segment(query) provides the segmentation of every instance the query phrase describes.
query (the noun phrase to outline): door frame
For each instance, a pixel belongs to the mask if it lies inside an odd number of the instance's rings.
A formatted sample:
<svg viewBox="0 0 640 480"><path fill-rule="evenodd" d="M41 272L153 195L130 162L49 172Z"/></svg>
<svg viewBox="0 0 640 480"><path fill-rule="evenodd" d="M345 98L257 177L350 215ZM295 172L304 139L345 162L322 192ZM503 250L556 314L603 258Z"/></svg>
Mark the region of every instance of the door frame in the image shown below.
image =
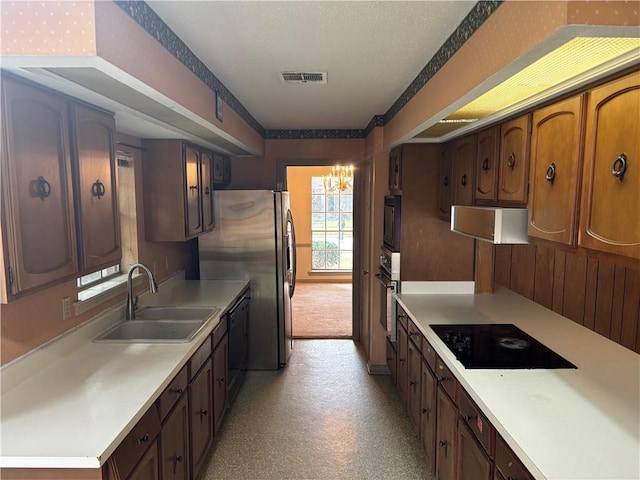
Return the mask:
<svg viewBox="0 0 640 480"><path fill-rule="evenodd" d="M319 158L311 159L303 159L289 158L276 160L276 191L282 191L287 190L287 167L292 166L328 166L343 165L347 163L353 163L357 170L354 176L354 240L352 278L352 339L357 342L361 342L361 323L369 320L361 318L361 289L369 285L362 282L361 277L357 272L364 271L361 262L361 253L364 243L368 241L370 236L367 232L360 232L358 227L361 223L361 211L358 199L361 194L363 176L357 171L363 162L353 162L352 160Z"/></svg>

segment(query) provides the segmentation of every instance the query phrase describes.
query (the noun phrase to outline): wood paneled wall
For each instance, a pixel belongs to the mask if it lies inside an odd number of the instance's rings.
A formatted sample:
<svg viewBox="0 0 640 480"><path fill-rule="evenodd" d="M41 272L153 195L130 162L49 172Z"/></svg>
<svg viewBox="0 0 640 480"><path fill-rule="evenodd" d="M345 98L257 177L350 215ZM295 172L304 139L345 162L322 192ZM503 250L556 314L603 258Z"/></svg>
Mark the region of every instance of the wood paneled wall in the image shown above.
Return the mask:
<svg viewBox="0 0 640 480"><path fill-rule="evenodd" d="M635 268L606 259L589 257L560 249L556 249L534 244L522 245L496 245L495 282L512 290L640 354L640 268Z"/></svg>

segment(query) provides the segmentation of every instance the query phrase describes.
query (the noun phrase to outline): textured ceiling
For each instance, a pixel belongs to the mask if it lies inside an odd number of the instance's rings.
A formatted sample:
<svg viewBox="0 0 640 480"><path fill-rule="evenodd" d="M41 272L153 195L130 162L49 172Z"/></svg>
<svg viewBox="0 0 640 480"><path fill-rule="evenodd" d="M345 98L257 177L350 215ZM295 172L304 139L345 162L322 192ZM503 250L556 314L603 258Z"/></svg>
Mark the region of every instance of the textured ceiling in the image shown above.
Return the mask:
<svg viewBox="0 0 640 480"><path fill-rule="evenodd" d="M398 98L474 6L476 2L450 1L304 1L148 1L149 5L193 52L234 95L265 129L360 129L366 127L373 116L384 114ZM328 84L282 84L277 73L288 70L299 71L324 71L328 73Z"/></svg>

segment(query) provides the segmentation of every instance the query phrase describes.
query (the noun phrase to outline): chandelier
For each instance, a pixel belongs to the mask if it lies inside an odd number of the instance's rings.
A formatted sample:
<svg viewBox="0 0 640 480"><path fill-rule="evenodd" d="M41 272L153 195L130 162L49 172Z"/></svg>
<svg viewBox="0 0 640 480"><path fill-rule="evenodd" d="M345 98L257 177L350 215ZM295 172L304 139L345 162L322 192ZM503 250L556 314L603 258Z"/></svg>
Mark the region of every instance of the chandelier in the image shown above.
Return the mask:
<svg viewBox="0 0 640 480"><path fill-rule="evenodd" d="M331 172L323 177L325 191L330 192L343 191L353 188L353 175L354 169L353 165L345 166L337 165L332 167Z"/></svg>

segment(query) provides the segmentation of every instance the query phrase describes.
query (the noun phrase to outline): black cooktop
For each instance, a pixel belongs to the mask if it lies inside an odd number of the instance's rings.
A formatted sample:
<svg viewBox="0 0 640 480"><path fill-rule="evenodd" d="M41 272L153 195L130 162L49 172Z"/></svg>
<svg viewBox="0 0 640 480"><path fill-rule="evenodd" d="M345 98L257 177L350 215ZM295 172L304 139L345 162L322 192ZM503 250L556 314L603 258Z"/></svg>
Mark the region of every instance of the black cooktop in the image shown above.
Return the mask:
<svg viewBox="0 0 640 480"><path fill-rule="evenodd" d="M542 369L573 368L577 367L541 343L512 324L467 324L445 325L434 324L429 325L461 363L468 369Z"/></svg>

